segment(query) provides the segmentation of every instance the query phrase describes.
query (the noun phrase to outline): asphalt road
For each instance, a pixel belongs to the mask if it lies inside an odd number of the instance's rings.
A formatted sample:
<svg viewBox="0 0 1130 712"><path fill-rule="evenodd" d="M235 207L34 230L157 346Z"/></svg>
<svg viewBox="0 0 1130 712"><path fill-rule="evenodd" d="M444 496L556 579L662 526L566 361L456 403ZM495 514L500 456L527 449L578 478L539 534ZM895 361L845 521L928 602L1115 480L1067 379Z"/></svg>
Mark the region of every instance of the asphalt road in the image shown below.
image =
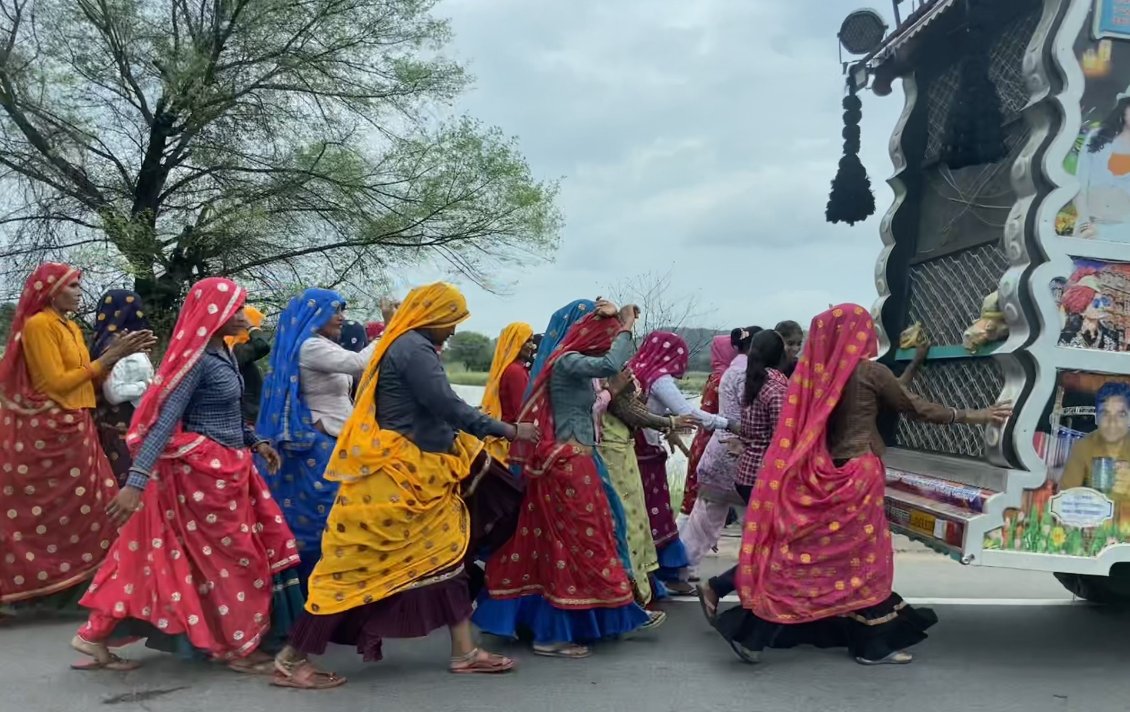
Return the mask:
<svg viewBox="0 0 1130 712"><path fill-rule="evenodd" d="M655 634L598 647L593 657L580 662L532 657L522 646L492 639L487 643L520 659L520 670L505 677L460 677L446 673L447 640L442 631L425 640L388 642L385 662L367 666L348 649L335 649L323 662L351 678L340 690L313 694L271 688L263 680L244 677L207 664L189 664L139 648L128 652L146 665L133 673L79 673L66 668L74 658L66 646L77 624L69 621L28 621L0 631L0 712L113 709L123 712L199 712L203 710L295 711L327 706L358 711L498 712L504 710L548 712L617 711L657 712L726 709L754 712L824 712L885 709L921 712L968 710L1035 712L1130 710L1130 616L1075 603L1045 574L968 569L931 555L904 553L899 556L899 589L907 597L934 603L942 619L927 642L915 648L917 662L902 668L861 668L842 652L807 649L768 652L761 666L743 666L705 624L695 602L670 602L670 622ZM727 563L722 559L707 564L712 570Z"/></svg>

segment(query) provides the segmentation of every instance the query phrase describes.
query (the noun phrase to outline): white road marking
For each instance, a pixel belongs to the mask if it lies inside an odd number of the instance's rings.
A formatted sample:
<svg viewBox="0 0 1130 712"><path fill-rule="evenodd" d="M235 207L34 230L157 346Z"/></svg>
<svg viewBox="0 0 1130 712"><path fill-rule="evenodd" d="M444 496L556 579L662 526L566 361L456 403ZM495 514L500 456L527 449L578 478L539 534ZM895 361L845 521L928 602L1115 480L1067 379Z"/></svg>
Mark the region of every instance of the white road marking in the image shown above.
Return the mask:
<svg viewBox="0 0 1130 712"><path fill-rule="evenodd" d="M1061 598L960 598L938 597L907 597L906 602L914 606L986 606L1009 607L1026 606L1035 607L1090 605L1087 601L1079 599ZM676 602L697 602L697 598L693 596L671 596L668 600ZM737 595L728 595L720 600L724 603L740 603Z"/></svg>

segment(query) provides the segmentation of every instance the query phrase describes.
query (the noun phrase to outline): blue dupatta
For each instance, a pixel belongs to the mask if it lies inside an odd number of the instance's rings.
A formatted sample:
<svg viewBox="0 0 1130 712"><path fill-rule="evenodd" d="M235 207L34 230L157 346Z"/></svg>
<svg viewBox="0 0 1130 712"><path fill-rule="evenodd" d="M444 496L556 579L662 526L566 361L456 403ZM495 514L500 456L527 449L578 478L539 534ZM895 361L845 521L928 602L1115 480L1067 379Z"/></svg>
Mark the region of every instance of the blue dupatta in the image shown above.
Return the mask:
<svg viewBox="0 0 1130 712"><path fill-rule="evenodd" d="M259 436L270 441L281 457L281 468L275 475L267 478L272 494L279 502L297 541L301 562L297 570L304 594L309 576L321 554L321 535L339 485L323 480L322 476L337 440L315 428L310 410L302 396L299 358L303 344L318 333L345 305L345 299L337 292L321 289L308 289L299 297L292 299L280 315L275 344L270 356L270 369L264 382L262 403L256 429Z"/></svg>

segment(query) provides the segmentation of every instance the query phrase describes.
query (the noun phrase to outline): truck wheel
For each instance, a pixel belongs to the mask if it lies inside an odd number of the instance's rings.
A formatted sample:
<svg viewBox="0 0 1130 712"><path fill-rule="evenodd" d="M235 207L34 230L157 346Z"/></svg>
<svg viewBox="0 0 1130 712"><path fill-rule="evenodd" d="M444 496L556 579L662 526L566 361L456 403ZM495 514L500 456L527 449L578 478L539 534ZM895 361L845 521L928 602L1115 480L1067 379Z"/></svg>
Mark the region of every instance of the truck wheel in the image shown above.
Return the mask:
<svg viewBox="0 0 1130 712"><path fill-rule="evenodd" d="M1122 606L1130 605L1130 564L1121 563L1113 565L1110 576L1103 576L1059 573L1054 574L1057 579L1069 592L1082 599L1096 604Z"/></svg>

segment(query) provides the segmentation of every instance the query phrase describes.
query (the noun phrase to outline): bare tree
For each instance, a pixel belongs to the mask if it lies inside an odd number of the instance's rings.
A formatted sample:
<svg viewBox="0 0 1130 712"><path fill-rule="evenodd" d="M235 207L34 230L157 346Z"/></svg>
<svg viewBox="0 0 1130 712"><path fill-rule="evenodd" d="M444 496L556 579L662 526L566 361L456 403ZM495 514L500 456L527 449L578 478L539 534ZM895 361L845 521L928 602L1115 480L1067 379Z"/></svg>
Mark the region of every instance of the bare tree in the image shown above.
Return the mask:
<svg viewBox="0 0 1130 712"><path fill-rule="evenodd" d="M664 272L646 272L629 277L609 289L610 298L620 304L634 303L640 307L641 313L636 332L639 338L655 330L679 331L689 328L703 328L708 311L701 303L698 292L683 293L674 286L673 273L670 269Z"/></svg>
<svg viewBox="0 0 1130 712"><path fill-rule="evenodd" d="M391 266L438 258L462 275L483 282L485 263L523 262L555 247L562 218L555 205L556 183L536 182L513 140L468 118L437 124L434 110L457 96L469 81L462 69L439 54L450 33L446 22L432 16L433 0L0 0L0 195L0 225L5 230L0 275L24 271L37 260L70 256L75 248L96 245L120 256L152 312L172 312L190 281L208 274L231 275L268 293L281 284L318 282L329 286L378 278Z"/></svg>

